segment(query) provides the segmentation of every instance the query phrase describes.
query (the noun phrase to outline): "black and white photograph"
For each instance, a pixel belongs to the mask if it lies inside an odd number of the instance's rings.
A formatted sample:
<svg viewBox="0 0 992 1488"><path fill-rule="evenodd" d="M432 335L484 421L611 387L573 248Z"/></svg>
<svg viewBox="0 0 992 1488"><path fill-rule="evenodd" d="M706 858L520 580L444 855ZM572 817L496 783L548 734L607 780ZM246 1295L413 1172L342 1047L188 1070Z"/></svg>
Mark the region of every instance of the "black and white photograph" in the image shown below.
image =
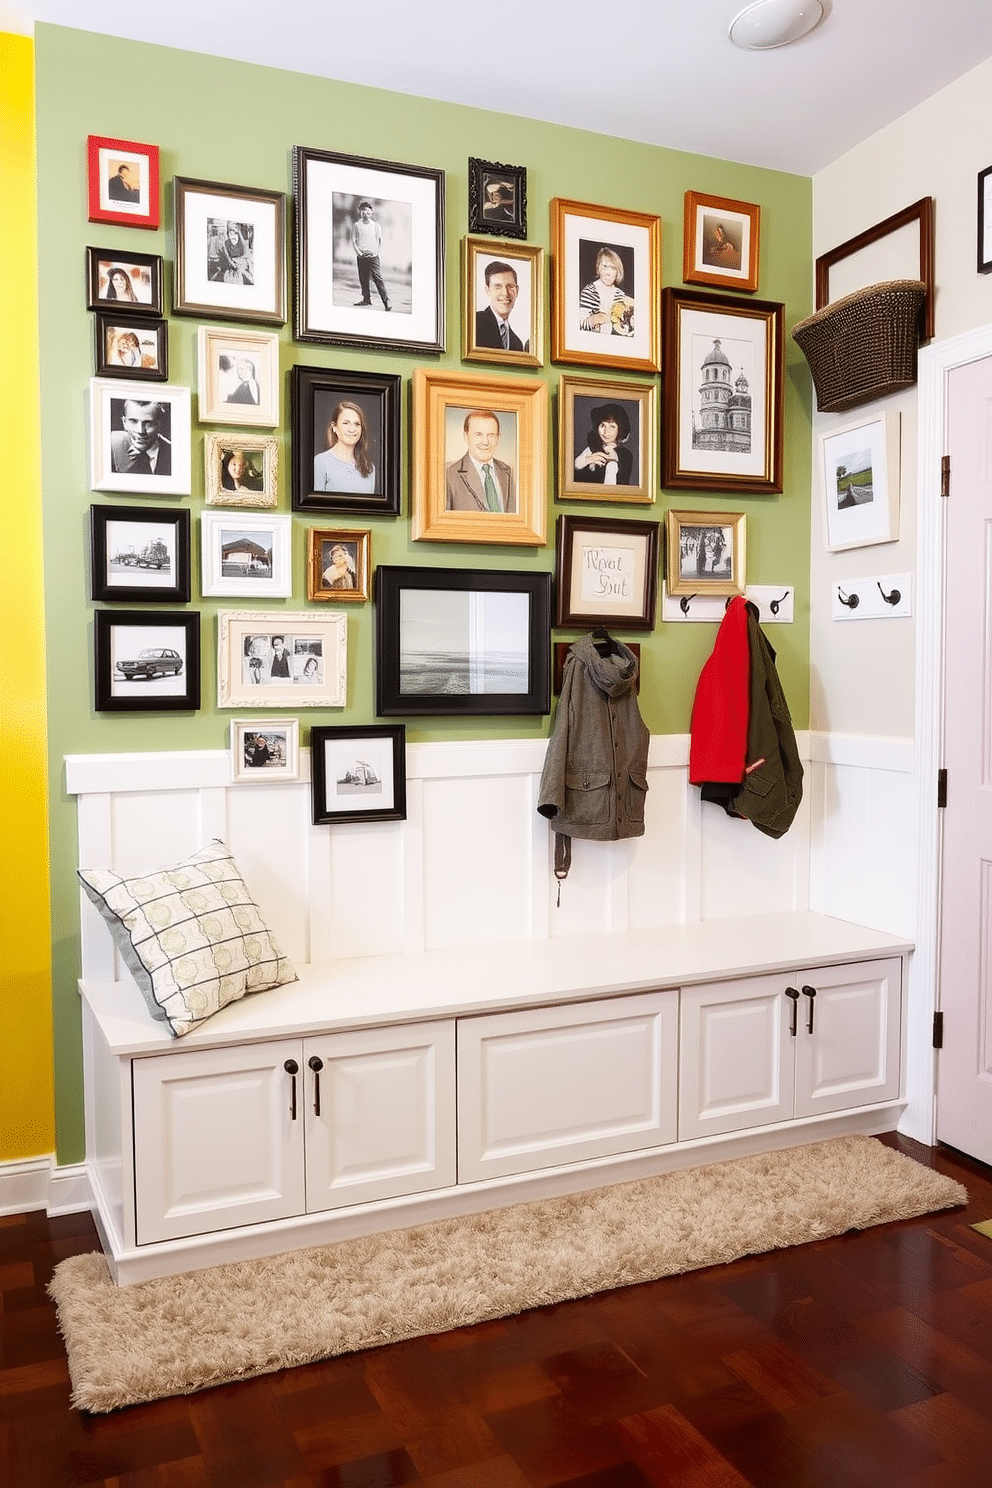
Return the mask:
<svg viewBox="0 0 992 1488"><path fill-rule="evenodd" d="M898 412L887 411L864 417L820 436L821 483L823 491L827 550L835 551L893 541L897 538L900 488L900 418Z"/></svg>
<svg viewBox="0 0 992 1488"><path fill-rule="evenodd" d="M710 594L730 597L745 593L745 517L743 513L695 512L669 510L666 516L666 584L668 593L674 595Z"/></svg>
<svg viewBox="0 0 992 1488"><path fill-rule="evenodd" d="M174 612L99 610L94 612L95 666L95 707L97 711L180 711L200 708L199 655L199 614L195 612Z"/></svg>
<svg viewBox="0 0 992 1488"><path fill-rule="evenodd" d="M174 200L176 256L173 283L173 310L175 314L282 325L286 320L285 255L285 197L283 193L176 176L174 180Z"/></svg>
<svg viewBox="0 0 992 1488"><path fill-rule="evenodd" d="M328 611L299 613L250 611L221 611L218 616L218 705L222 707L344 707L347 701L347 618L341 613Z"/></svg>
<svg viewBox="0 0 992 1488"><path fill-rule="evenodd" d="M468 162L469 182L469 231L511 238L525 238L527 234L527 172L524 166L504 164L470 157Z"/></svg>
<svg viewBox="0 0 992 1488"><path fill-rule="evenodd" d="M104 312L94 316L95 340L95 371L98 376L165 381L168 375L168 338L166 321L129 316L125 313Z"/></svg>
<svg viewBox="0 0 992 1488"><path fill-rule="evenodd" d="M559 383L559 466L558 499L648 503L654 501L655 387L634 383L601 383L565 375Z"/></svg>
<svg viewBox="0 0 992 1488"><path fill-rule="evenodd" d="M91 599L185 604L190 598L190 513L184 509L164 510L154 507L125 507L92 505L90 511Z"/></svg>
<svg viewBox="0 0 992 1488"><path fill-rule="evenodd" d="M191 488L190 437L190 389L164 385L152 389L140 382L93 378L90 383L91 485L94 490L142 492L148 494L188 494Z"/></svg>
<svg viewBox="0 0 992 1488"><path fill-rule="evenodd" d="M406 816L405 729L403 725L328 728L312 728L310 741L313 817L314 824L404 820Z"/></svg>
<svg viewBox="0 0 992 1488"><path fill-rule="evenodd" d="M270 784L281 781L295 781L299 779L299 721L293 717L264 720L232 720L231 731L232 779L235 783Z"/></svg>
<svg viewBox="0 0 992 1488"><path fill-rule="evenodd" d="M462 352L464 360L530 367L543 365L543 249L534 245L493 242L467 236L462 245L463 332Z"/></svg>
<svg viewBox="0 0 992 1488"><path fill-rule="evenodd" d="M553 361L643 371L659 370L659 323L657 307L660 278L660 221L657 216L557 199L551 201L551 225L554 260L552 315Z"/></svg>
<svg viewBox="0 0 992 1488"><path fill-rule="evenodd" d="M241 331L201 325L197 332L198 398L198 415L201 422L262 426L271 427L279 423L279 337L275 332Z"/></svg>
<svg viewBox="0 0 992 1488"><path fill-rule="evenodd" d="M293 509L360 513L368 515L398 515L400 499L399 444L401 379L398 375L348 371L296 365L291 374L294 486Z"/></svg>
<svg viewBox="0 0 992 1488"><path fill-rule="evenodd" d="M243 513L204 512L201 518L201 573L202 593L206 596L286 597L291 594L291 519L287 516L249 516Z"/></svg>
<svg viewBox="0 0 992 1488"><path fill-rule="evenodd" d="M87 309L109 311L117 314L161 317L163 310L162 275L162 258L153 254L123 253L119 250L87 247Z"/></svg>
<svg viewBox="0 0 992 1488"><path fill-rule="evenodd" d="M207 433L204 440L205 498L208 505L272 509L276 507L278 496L278 464L279 442L276 436L251 435L242 433Z"/></svg>

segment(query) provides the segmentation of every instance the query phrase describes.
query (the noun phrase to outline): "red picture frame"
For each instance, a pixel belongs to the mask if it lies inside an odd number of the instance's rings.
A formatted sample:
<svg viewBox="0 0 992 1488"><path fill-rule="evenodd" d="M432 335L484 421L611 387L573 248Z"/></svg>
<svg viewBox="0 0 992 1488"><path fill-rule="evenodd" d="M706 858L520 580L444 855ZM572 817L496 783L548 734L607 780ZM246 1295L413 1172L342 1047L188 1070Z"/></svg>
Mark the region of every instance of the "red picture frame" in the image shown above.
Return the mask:
<svg viewBox="0 0 992 1488"><path fill-rule="evenodd" d="M87 140L88 196L88 221L105 222L147 229L158 229L160 218L159 151L158 146L107 137L91 135Z"/></svg>

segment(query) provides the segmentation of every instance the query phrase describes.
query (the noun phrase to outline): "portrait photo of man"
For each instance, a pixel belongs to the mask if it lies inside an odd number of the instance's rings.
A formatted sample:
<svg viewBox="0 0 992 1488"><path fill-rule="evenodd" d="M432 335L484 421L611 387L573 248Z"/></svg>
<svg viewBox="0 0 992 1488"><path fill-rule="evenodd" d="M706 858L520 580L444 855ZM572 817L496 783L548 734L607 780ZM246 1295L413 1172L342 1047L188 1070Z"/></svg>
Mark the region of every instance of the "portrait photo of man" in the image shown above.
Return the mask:
<svg viewBox="0 0 992 1488"><path fill-rule="evenodd" d="M486 302L482 308L477 308L475 318L475 344L479 348L517 352L529 352L529 338L520 335L511 322L521 287L516 267L511 263L496 258L484 263L482 291ZM521 265L529 271L530 265Z"/></svg>
<svg viewBox="0 0 992 1488"><path fill-rule="evenodd" d="M112 471L119 474L168 476L172 474L171 408L168 402L115 399L111 399L111 431L110 442Z"/></svg>
<svg viewBox="0 0 992 1488"><path fill-rule="evenodd" d="M107 181L107 196L112 201L139 204L141 199L140 177L139 168L132 163L122 162L115 166L111 161L111 172Z"/></svg>
<svg viewBox="0 0 992 1488"><path fill-rule="evenodd" d="M504 414L505 430L497 413L487 409L466 410L461 429L465 448L463 454L446 464L445 487L445 505L447 511L478 511L490 513L513 513L517 511L514 467L505 459L496 456L502 444L505 453L510 453L511 442L515 451L515 414ZM448 409L449 417L462 411Z"/></svg>

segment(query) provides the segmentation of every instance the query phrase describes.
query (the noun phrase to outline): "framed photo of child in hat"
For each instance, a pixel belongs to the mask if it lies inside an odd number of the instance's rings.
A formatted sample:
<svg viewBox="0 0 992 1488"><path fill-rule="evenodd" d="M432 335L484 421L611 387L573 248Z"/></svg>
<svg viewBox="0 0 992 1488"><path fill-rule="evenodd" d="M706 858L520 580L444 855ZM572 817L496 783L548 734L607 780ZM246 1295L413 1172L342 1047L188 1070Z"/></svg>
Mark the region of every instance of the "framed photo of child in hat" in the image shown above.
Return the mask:
<svg viewBox="0 0 992 1488"><path fill-rule="evenodd" d="M564 375L559 386L559 442L558 499L649 504L655 500L655 388L638 383L594 381Z"/></svg>

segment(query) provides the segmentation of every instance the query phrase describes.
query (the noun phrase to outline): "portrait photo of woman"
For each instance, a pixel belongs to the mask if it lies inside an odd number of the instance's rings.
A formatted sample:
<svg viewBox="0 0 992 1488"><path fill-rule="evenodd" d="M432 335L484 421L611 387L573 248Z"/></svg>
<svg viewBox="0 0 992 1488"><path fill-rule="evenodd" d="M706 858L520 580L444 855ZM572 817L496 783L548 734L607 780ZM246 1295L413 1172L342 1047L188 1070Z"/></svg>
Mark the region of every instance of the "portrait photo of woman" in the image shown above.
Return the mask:
<svg viewBox="0 0 992 1488"><path fill-rule="evenodd" d="M260 492L263 488L263 477L248 454L239 447L223 452L221 459L221 486L223 490L237 492Z"/></svg>
<svg viewBox="0 0 992 1488"><path fill-rule="evenodd" d="M330 413L323 439L314 441L316 453L314 459L313 489L318 492L325 491L348 494L374 494L376 487L376 470L365 414L357 402L344 399L337 402Z"/></svg>
<svg viewBox="0 0 992 1488"><path fill-rule="evenodd" d="M626 271L621 253L612 247L601 244L595 253L595 279L583 286L579 295L580 329L606 335L632 336L635 300L625 287Z"/></svg>
<svg viewBox="0 0 992 1488"><path fill-rule="evenodd" d="M356 563L354 553L349 550L349 546L341 542L337 542L330 545L325 544L325 548L329 547L327 554L327 563L322 574L323 587L340 590L353 590L356 586Z"/></svg>
<svg viewBox="0 0 992 1488"><path fill-rule="evenodd" d="M576 480L608 486L626 486L631 484L634 462L633 453L627 442L631 434L631 422L627 411L617 402L594 407L589 411L589 423L584 446L574 459L574 471ZM580 436L576 428L576 440Z"/></svg>

